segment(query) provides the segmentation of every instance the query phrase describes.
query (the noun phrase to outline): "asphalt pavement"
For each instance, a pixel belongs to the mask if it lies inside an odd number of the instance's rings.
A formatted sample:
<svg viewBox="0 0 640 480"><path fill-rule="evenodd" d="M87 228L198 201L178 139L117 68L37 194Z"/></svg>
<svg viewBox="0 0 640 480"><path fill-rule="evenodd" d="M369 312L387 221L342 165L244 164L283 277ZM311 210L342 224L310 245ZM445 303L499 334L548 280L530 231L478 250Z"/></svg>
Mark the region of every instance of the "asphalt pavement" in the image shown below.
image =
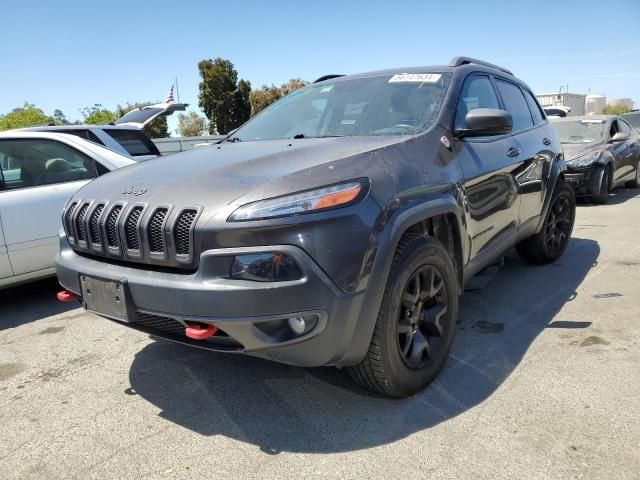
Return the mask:
<svg viewBox="0 0 640 480"><path fill-rule="evenodd" d="M55 279L0 291L0 479L256 478L311 478L636 479L640 476L640 190L618 190L606 206L579 205L573 238L564 256L553 265L530 267L510 251L498 273L483 289L465 293L461 300L460 322L452 354L444 372L426 391L406 400L392 400L375 396L352 385L344 372L331 368L301 369L234 354L217 354L155 339L55 300Z"/></svg>

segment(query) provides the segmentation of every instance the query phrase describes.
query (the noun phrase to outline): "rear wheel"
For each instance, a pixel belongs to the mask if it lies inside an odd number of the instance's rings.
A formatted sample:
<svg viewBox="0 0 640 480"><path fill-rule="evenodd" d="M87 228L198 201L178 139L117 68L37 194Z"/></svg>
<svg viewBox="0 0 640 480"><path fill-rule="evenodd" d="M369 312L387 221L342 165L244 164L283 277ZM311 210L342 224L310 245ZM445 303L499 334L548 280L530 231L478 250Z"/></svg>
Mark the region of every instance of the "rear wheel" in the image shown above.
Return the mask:
<svg viewBox="0 0 640 480"><path fill-rule="evenodd" d="M521 257L531 263L538 264L545 264L553 262L562 255L569 241L574 224L576 204L574 190L565 182L560 180L555 188L543 227L540 232L517 244L516 249Z"/></svg>
<svg viewBox="0 0 640 480"><path fill-rule="evenodd" d="M396 251L367 355L359 364L347 369L351 377L370 390L394 397L403 397L418 392L431 382L443 368L455 335L458 306L458 287L457 276L450 257L441 242L418 234L402 238Z"/></svg>
<svg viewBox="0 0 640 480"><path fill-rule="evenodd" d="M598 166L594 174L593 191L591 198L593 203L600 204L606 204L609 196L610 182L610 169L607 165Z"/></svg>

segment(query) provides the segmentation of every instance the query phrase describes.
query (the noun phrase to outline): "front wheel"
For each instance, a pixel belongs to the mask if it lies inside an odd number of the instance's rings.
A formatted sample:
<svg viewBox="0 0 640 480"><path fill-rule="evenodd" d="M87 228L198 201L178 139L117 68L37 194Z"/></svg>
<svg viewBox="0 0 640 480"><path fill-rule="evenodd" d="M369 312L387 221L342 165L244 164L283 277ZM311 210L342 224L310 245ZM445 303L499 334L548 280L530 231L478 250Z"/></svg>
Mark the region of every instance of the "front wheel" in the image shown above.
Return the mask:
<svg viewBox="0 0 640 480"><path fill-rule="evenodd" d="M545 264L553 262L561 256L565 250L570 238L574 224L576 207L575 194L571 186L561 179L555 188L543 226L539 233L535 234L516 245L516 249L519 255L528 262L536 264Z"/></svg>
<svg viewBox="0 0 640 480"><path fill-rule="evenodd" d="M433 381L444 366L455 335L458 307L458 284L456 272L449 255L440 241L417 234L404 237L400 242L395 254L367 355L360 363L347 369L353 379L370 390L392 397L403 397L416 393Z"/></svg>
<svg viewBox="0 0 640 480"><path fill-rule="evenodd" d="M593 191L591 198L593 203L598 204L606 204L609 196L610 178L610 170L608 166L602 165L597 168L594 174Z"/></svg>

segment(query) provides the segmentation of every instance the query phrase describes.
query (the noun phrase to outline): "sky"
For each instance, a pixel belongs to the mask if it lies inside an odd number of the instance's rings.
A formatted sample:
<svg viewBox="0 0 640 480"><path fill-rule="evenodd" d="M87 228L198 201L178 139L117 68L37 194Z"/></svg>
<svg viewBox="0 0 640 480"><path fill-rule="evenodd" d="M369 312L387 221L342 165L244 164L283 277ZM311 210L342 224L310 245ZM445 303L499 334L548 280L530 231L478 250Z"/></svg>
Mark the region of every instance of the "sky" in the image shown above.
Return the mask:
<svg viewBox="0 0 640 480"><path fill-rule="evenodd" d="M310 81L329 73L355 73L385 68L447 64L453 56L472 56L509 68L538 94L556 92L567 83L570 92L606 94L608 98L631 97L640 108L640 0L512 1L349 0L316 2L292 1L225 1L185 0L181 2L116 0L106 2L51 0L2 0L0 58L5 66L0 71L0 113L5 113L27 101L43 109L47 115L60 108L70 120L81 119L80 109L98 103L109 109L128 102L163 100L177 76L180 99L197 112L199 75L196 64L203 59L222 57L232 61L240 77L250 81L254 89L266 84L280 85L292 77ZM176 119L171 117L170 128L176 127Z"/></svg>

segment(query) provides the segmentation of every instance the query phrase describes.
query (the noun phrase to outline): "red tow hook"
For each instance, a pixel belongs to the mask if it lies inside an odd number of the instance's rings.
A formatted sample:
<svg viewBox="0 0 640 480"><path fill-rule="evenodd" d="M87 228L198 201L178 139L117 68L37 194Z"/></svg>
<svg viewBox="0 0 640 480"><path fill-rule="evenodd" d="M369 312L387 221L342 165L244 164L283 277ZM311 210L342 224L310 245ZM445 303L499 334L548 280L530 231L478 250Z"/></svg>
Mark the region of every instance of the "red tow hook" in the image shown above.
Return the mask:
<svg viewBox="0 0 640 480"><path fill-rule="evenodd" d="M206 328L200 325L197 324L186 327L185 331L185 335L189 338L196 340L203 340L215 335L218 329L215 325L207 325Z"/></svg>
<svg viewBox="0 0 640 480"><path fill-rule="evenodd" d="M57 293L57 299L62 302L70 302L74 301L78 299L78 296L75 294L66 290L64 290Z"/></svg>

